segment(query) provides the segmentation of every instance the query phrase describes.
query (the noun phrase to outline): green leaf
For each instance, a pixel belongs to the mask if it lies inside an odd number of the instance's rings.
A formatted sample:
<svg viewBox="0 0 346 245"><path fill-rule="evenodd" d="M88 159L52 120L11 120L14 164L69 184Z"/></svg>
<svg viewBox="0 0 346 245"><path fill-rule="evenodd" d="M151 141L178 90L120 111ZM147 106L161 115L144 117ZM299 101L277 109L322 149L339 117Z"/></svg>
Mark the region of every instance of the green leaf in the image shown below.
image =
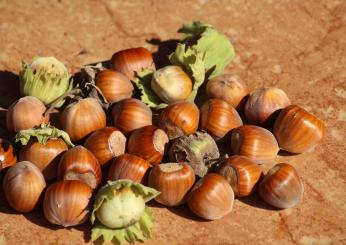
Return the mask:
<svg viewBox="0 0 346 245"><path fill-rule="evenodd" d="M195 21L193 22L188 24L184 24L178 31L180 33L184 33L185 35L185 39L188 37L196 36L200 35L204 32L206 28L213 28L213 26L209 24L203 23L199 21Z"/></svg>
<svg viewBox="0 0 346 245"><path fill-rule="evenodd" d="M159 109L164 108L168 106L169 105L163 102L162 102L160 98L155 94L151 87L151 82L153 74L154 71L150 69L145 69L137 73L133 81L141 93L141 101L150 107L153 108Z"/></svg>
<svg viewBox="0 0 346 245"><path fill-rule="evenodd" d="M209 79L222 74L224 69L229 62L234 58L235 52L233 46L227 37L213 28L206 28L201 37L198 41L194 48L199 52L205 53L203 58L206 70L208 73L211 69L212 71L209 77Z"/></svg>
<svg viewBox="0 0 346 245"><path fill-rule="evenodd" d="M60 130L49 124L42 123L41 125L33 128L24 130L20 130L16 135L15 138L15 142L19 142L23 145L27 145L31 137L35 137L40 144L45 145L49 139L56 138L62 138L69 147L73 147L74 145L71 141L69 136L65 131L61 130Z"/></svg>

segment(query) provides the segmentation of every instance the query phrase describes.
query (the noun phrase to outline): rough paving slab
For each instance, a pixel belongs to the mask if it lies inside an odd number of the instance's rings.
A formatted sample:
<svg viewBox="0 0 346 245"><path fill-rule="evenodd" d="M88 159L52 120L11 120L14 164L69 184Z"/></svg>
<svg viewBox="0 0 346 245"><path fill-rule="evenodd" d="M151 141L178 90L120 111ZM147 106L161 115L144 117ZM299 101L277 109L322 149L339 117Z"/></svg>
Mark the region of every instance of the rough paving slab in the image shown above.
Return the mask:
<svg viewBox="0 0 346 245"><path fill-rule="evenodd" d="M219 221L203 222L190 214L186 207L168 209L152 204L157 223L148 244L305 244L346 244L346 194L345 147L346 127L346 1L340 0L272 1L209 0L190 1L85 1L81 0L37 1L12 1L0 0L0 105L5 108L16 98L17 78L21 60L30 61L33 56L39 55L43 56L52 55L63 61L72 72L77 72L81 65L109 59L113 52L123 48L143 46L155 52L158 47L147 42L153 39L166 40L179 37L176 31L182 24L195 20L201 20L213 24L233 40L237 53L236 57L227 68L228 72L239 74L251 88L266 86L276 86L285 90L293 102L302 106L319 117L326 123L327 132L323 141L314 152L300 155L277 157L276 162L289 162L297 168L302 177L305 188L305 195L302 203L294 208L280 211L273 210L255 196L235 201L233 212ZM7 205L1 194L0 211L0 244L77 244L90 243L89 225L65 229L48 224L40 211L24 215L13 212ZM267 170L272 164L263 167Z"/></svg>

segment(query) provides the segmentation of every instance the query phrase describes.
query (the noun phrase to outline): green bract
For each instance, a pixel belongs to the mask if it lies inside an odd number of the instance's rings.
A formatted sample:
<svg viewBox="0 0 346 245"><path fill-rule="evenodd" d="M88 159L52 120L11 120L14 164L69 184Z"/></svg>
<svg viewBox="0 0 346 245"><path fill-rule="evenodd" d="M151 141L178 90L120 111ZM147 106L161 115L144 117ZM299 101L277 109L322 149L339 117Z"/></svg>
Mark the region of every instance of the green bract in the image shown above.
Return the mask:
<svg viewBox="0 0 346 245"><path fill-rule="evenodd" d="M149 69L144 69L144 70L137 73L133 81L141 93L141 101L146 104L150 107L159 109L164 108L168 106L168 104L163 102L155 93L152 89L151 86L151 82L153 75L154 71Z"/></svg>
<svg viewBox="0 0 346 245"><path fill-rule="evenodd" d="M175 64L183 67L193 79L193 86L192 91L188 99L190 101L194 101L198 91L198 88L201 86L205 79L205 71L206 71L202 53L195 49L187 48L185 44L178 44L176 49L174 53L170 57L171 64Z"/></svg>
<svg viewBox="0 0 346 245"><path fill-rule="evenodd" d="M139 220L143 213L145 208L145 202L142 196L137 194L129 187L125 187L112 193L114 194L113 199L105 199L103 203L95 213L98 220L104 225L110 228L120 228L127 227L135 223ZM126 205L123 205L125 201Z"/></svg>
<svg viewBox="0 0 346 245"><path fill-rule="evenodd" d="M150 237L150 231L153 226L154 221L151 212L145 205L146 202L156 197L160 192L130 180L119 180L115 181L110 181L98 191L95 200L93 210L91 217L91 222L94 226L92 229L92 240L94 241L102 236L105 242L110 242L112 241L117 244L121 244L126 241L130 242L139 241L144 241L145 239Z"/></svg>
<svg viewBox="0 0 346 245"><path fill-rule="evenodd" d="M39 58L34 58L32 64L27 64L24 62L22 62L22 69L20 73L20 91L23 96L34 96L41 100L46 105L51 103L59 97L72 89L72 81L70 81L70 76L64 64L59 61L53 57L37 57ZM61 106L63 101L58 105Z"/></svg>
<svg viewBox="0 0 346 245"><path fill-rule="evenodd" d="M74 145L70 140L70 138L68 134L64 131L56 128L55 127L48 124L43 123L39 126L31 129L21 130L16 134L15 138L15 142L21 142L22 145L27 145L31 137L36 137L37 141L41 144L45 145L48 140L52 138L62 138L69 147L73 147Z"/></svg>
<svg viewBox="0 0 346 245"><path fill-rule="evenodd" d="M184 33L185 35L174 51L169 57L171 63L182 67L185 72L192 78L193 82L192 92L186 100L190 101L194 101L198 91L198 89L206 79L210 79L223 73L224 69L234 56L235 52L233 47L227 36L219 32L211 25L203 23L197 21L183 26L178 32ZM151 88L150 84L152 77L154 71L149 70L145 70L138 73L133 81L141 93L141 100L150 107L160 109L165 107L168 105L161 101Z"/></svg>
<svg viewBox="0 0 346 245"><path fill-rule="evenodd" d="M170 57L170 61L174 64L181 65L189 70L190 70L191 62L195 56L196 63L201 58L203 59L204 72L210 76L207 78L212 78L221 74L226 66L231 60L234 57L235 53L233 46L226 35L217 31L213 26L197 21L184 25L178 32L186 34L182 41L186 46L177 47L174 53ZM199 74L192 74L194 78L203 76ZM188 53L190 57L188 61L184 58ZM201 68L195 68L195 72L201 72ZM195 65L201 65L200 62ZM201 57L196 56L201 55Z"/></svg>

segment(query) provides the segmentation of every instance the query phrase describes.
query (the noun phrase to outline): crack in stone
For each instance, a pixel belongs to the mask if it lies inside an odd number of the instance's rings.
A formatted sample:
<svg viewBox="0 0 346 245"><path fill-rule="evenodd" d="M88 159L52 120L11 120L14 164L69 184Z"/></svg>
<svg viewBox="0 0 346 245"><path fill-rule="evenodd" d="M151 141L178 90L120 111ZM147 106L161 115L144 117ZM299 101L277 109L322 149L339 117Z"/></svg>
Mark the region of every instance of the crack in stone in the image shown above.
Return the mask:
<svg viewBox="0 0 346 245"><path fill-rule="evenodd" d="M320 40L317 44L312 47L309 47L305 50L295 55L294 57L298 60L304 59L306 57L317 51L321 51L322 47L326 46L330 35L331 34L345 26L342 22L342 21L341 17L337 15L337 11L339 10L340 5L339 5L330 10L325 7L327 6L323 6L331 16L332 20L329 22L333 23L332 25L328 27L326 33ZM301 10L306 13L313 19L315 20L309 11L304 7L300 5L298 5Z"/></svg>
<svg viewBox="0 0 346 245"><path fill-rule="evenodd" d="M287 225L287 221L283 214L280 211L279 213L280 221L280 225L287 234L289 235L290 239L293 243L293 244L297 244L297 242L292 233L290 229L288 223Z"/></svg>
<svg viewBox="0 0 346 245"><path fill-rule="evenodd" d="M129 32L121 23L121 21L116 20L115 16L113 12L109 6L106 1L101 1L101 2L105 9L108 16L109 16L113 23L120 32L118 35L123 38L142 38L146 36L154 37L158 37L157 33L152 32L144 33L138 33L134 34Z"/></svg>

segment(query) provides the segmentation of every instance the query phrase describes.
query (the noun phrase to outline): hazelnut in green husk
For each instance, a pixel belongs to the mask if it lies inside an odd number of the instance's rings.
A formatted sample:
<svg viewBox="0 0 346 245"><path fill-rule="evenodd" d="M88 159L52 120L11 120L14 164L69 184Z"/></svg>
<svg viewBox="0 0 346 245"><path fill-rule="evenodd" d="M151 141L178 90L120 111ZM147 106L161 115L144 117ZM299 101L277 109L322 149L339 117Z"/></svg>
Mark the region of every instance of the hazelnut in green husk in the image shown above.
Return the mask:
<svg viewBox="0 0 346 245"><path fill-rule="evenodd" d="M58 164L60 156L63 152L67 151L69 147L73 147L74 145L70 140L69 135L65 132L54 127L49 124L42 123L41 125L30 129L21 130L16 134L15 138L15 142L20 142L21 145L19 153L19 161L29 161L36 165L42 172L45 179L47 180L51 180L56 178Z"/></svg>
<svg viewBox="0 0 346 245"><path fill-rule="evenodd" d="M34 96L41 100L46 106L51 103L59 97L72 89L72 84L71 77L69 74L65 65L55 58L53 57L38 57L33 59L33 63L29 64L22 62L22 69L20 72L20 91L21 95L26 96ZM57 106L61 106L63 102L62 102Z"/></svg>
<svg viewBox="0 0 346 245"><path fill-rule="evenodd" d="M151 88L161 100L168 104L180 101L184 101L191 94L192 88L192 81L189 76L185 73L181 67L177 66L167 66L158 70L153 73L153 78L151 82Z"/></svg>
<svg viewBox="0 0 346 245"><path fill-rule="evenodd" d="M149 209L145 204L148 201L154 198L161 193L156 190L130 180L121 179L123 180L110 181L98 191L95 200L91 217L91 222L94 226L92 229L92 233L91 237L93 242L102 236L105 243L112 242L116 244L121 244L126 241L132 243L136 241L143 241L150 237L150 231L153 226L154 221L151 213Z"/></svg>

